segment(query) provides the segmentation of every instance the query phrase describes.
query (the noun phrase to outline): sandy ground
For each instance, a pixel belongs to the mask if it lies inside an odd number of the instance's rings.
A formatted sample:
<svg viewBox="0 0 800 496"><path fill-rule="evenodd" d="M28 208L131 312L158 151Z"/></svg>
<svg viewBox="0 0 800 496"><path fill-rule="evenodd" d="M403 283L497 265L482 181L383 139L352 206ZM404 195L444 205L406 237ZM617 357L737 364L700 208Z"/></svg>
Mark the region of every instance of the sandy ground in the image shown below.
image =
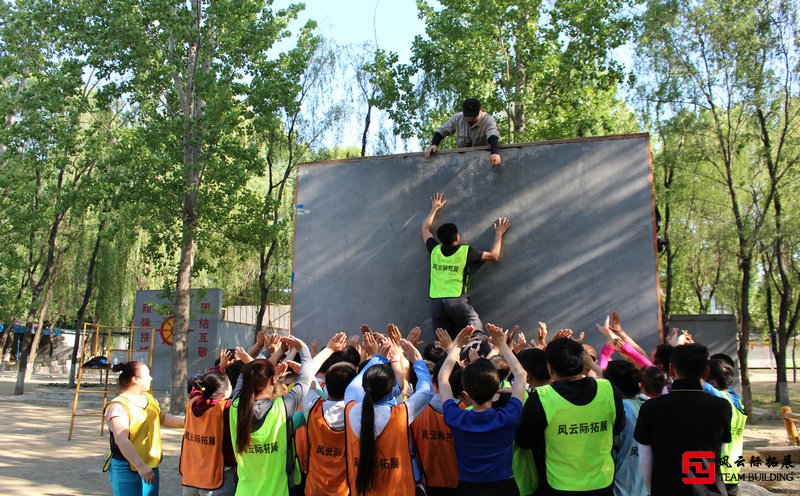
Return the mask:
<svg viewBox="0 0 800 496"><path fill-rule="evenodd" d="M107 474L101 472L108 451L108 432L100 436L100 417L77 417L72 441L67 441L71 410L71 400L39 402L35 396L36 388L45 388L54 378L35 376L27 385L27 394L13 397L15 374L3 371L0 375L0 398L6 406L0 412L0 494L12 496L21 495L105 495L112 494ZM749 420L745 435L746 459L759 447L787 445L783 423L774 413L762 412ZM177 470L182 430L164 429L162 433L164 456L160 470L161 495L180 495L180 476ZM777 494L800 494L800 465L795 460L795 467L790 471L794 476L794 481L758 483ZM753 379L755 392L764 394L770 391L774 375L767 372L755 372ZM800 411L800 384L790 384L795 411ZM778 470L761 468L762 472L778 472ZM749 491L742 491L742 495L755 493Z"/></svg>
<svg viewBox="0 0 800 496"><path fill-rule="evenodd" d="M44 402L36 401L35 396L36 385L50 381L35 376L25 389L30 392L22 396L12 397L15 379L9 372L0 373L0 398L6 406L0 413L0 483L0 495L43 495L54 496L77 495L108 495L112 493L107 474L101 471L108 453L108 430L100 435L100 417L77 417L72 441L67 441L71 412L71 400L59 405L52 401ZM181 495L180 476L177 469L182 430L162 429L162 440L164 458L160 467L160 495Z"/></svg>

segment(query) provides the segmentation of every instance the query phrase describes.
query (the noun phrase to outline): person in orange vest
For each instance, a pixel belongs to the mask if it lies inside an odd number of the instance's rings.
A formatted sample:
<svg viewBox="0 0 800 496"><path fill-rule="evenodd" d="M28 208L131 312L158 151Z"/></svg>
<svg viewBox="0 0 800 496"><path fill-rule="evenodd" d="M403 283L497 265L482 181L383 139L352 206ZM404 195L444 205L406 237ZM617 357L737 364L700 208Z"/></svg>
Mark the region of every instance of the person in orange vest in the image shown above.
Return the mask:
<svg viewBox="0 0 800 496"><path fill-rule="evenodd" d="M233 496L236 488L235 460L230 460L233 455L227 419L230 406L228 399L232 392L232 387L227 376L222 371L211 371L202 376L191 379L189 383L190 395L186 410L186 420L185 431L182 443L179 470L183 487L182 496ZM224 448L226 438L229 456L227 461Z"/></svg>
<svg viewBox="0 0 800 496"><path fill-rule="evenodd" d="M433 395L430 373L418 350L408 340L401 340L402 351L385 343L350 384L345 392L346 456L348 479L351 495L380 495L415 496L416 488L409 434L409 426L428 404ZM417 386L413 394L402 403L394 404L400 389L390 361L400 361L402 352L406 355L417 377Z"/></svg>
<svg viewBox="0 0 800 496"><path fill-rule="evenodd" d="M310 399L315 398L307 412L306 430L305 431L308 466L305 488L305 494L309 496L346 496L350 494L347 478L346 466L344 462L345 442L345 421L344 416L345 408L344 395L347 387L356 375L357 368L348 362L339 362L329 367L325 375L325 388L327 392L327 400L314 390L309 393Z"/></svg>
<svg viewBox="0 0 800 496"><path fill-rule="evenodd" d="M431 496L444 496L457 494L458 475L455 446L450 428L446 425L442 411L442 402L440 397L437 377L444 360L440 360L432 369L432 382L434 394L430 403L412 423L411 428L426 481L426 495Z"/></svg>
<svg viewBox="0 0 800 496"><path fill-rule="evenodd" d="M149 368L142 361L131 361L114 365L112 371L121 373L118 380L122 392L107 405L104 414L111 434L110 439L111 452L103 470L109 472L114 496L127 496L136 495L157 496L159 491L159 473L158 469L162 456L160 432L161 426L179 428L184 427L184 419L162 412L157 400L149 393L152 379Z"/></svg>

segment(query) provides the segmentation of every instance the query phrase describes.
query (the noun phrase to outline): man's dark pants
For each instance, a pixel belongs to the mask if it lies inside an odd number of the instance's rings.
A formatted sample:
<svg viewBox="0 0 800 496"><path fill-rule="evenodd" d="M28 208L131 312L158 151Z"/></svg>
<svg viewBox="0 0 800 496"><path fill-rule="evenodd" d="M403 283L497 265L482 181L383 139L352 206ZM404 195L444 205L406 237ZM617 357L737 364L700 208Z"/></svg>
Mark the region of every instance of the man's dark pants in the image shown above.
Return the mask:
<svg viewBox="0 0 800 496"><path fill-rule="evenodd" d="M472 306L468 295L465 294L458 298L431 298L431 309L433 329L441 328L446 330L453 340L461 330L468 325L470 325L480 332L484 332L483 325L476 311Z"/></svg>

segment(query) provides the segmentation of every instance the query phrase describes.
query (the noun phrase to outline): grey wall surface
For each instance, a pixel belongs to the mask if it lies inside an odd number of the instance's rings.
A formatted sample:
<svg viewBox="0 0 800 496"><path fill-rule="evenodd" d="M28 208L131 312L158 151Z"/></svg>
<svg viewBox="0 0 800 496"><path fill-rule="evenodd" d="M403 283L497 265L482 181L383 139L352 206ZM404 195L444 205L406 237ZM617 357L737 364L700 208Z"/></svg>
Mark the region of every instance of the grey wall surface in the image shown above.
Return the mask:
<svg viewBox="0 0 800 496"><path fill-rule="evenodd" d="M433 226L454 221L462 232L462 240L482 250L489 250L493 239L492 223L499 217L510 217L512 225L504 240L501 263L484 265L471 279L470 295L483 321L509 327L518 324L532 335L539 320L547 322L553 334L560 327L587 331L587 342L599 346L603 340L594 327L614 307L620 313L625 329L648 350L658 342L659 315L649 141L646 135L629 136L518 145L502 148L503 166L491 169L486 150L441 152L430 160L415 154L300 165L298 178L292 319L293 332L303 338L324 341L336 330L356 332L362 322L381 329L389 322L397 323L404 332L416 325L422 326L426 340L432 339L428 292L429 258L420 234L420 225L430 208L430 196L440 190L448 201Z"/></svg>

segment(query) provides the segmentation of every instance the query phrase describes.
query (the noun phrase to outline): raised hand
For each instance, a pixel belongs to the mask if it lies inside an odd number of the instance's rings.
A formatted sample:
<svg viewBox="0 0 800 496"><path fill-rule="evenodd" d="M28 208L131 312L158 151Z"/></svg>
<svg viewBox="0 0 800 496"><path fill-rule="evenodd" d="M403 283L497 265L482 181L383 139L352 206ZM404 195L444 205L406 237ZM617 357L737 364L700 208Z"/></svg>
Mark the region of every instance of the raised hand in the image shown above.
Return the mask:
<svg viewBox="0 0 800 496"><path fill-rule="evenodd" d="M506 233L510 226L510 220L507 218L499 218L493 225L496 233L502 235Z"/></svg>
<svg viewBox="0 0 800 496"><path fill-rule="evenodd" d="M573 330L571 329L560 329L555 335L553 339L568 338L572 338L573 334Z"/></svg>
<svg viewBox="0 0 800 496"><path fill-rule="evenodd" d="M616 310L612 309L610 315L610 329L616 333L619 333L622 329L620 317Z"/></svg>
<svg viewBox="0 0 800 496"><path fill-rule="evenodd" d="M596 328L605 336L608 341L613 342L619 339L615 332L611 329L609 324L610 320L610 316L607 316L603 325L595 324Z"/></svg>
<svg viewBox="0 0 800 496"><path fill-rule="evenodd" d="M237 359L241 361L245 364L247 364L253 361L253 358L241 347L237 346L235 349L235 355Z"/></svg>
<svg viewBox="0 0 800 496"><path fill-rule="evenodd" d="M220 370L224 372L227 367L234 361L234 353L227 350L223 348L220 352L219 361L219 366Z"/></svg>
<svg viewBox="0 0 800 496"><path fill-rule="evenodd" d="M546 347L546 341L548 333L546 323L540 321L539 323L538 321L537 336L539 341L542 347Z"/></svg>
<svg viewBox="0 0 800 496"><path fill-rule="evenodd" d="M291 336L286 336L281 338L281 343L286 345L287 347L295 349L299 351L303 347L304 343L298 338L290 335Z"/></svg>
<svg viewBox="0 0 800 496"><path fill-rule="evenodd" d="M390 359L391 360L397 357L393 357L393 352L392 354L393 346L391 340L387 339L383 338L385 339L381 339L376 354Z"/></svg>
<svg viewBox="0 0 800 496"><path fill-rule="evenodd" d="M507 336L505 332L499 327L491 323L487 323L486 329L489 333L492 344L500 350L504 345L507 346Z"/></svg>
<svg viewBox="0 0 800 496"><path fill-rule="evenodd" d="M403 339L400 343L404 354L409 363L414 363L417 361L422 360L422 357L418 350L409 340Z"/></svg>
<svg viewBox="0 0 800 496"><path fill-rule="evenodd" d="M281 335L273 333L265 336L265 340L266 344L265 345L270 355L277 353L281 346Z"/></svg>
<svg viewBox="0 0 800 496"><path fill-rule="evenodd" d="M275 366L275 377L279 380L283 379L288 373L288 364L285 362L281 362Z"/></svg>
<svg viewBox="0 0 800 496"><path fill-rule="evenodd" d="M399 346L401 339L402 341L402 336L400 330L395 324L391 323L387 325L388 336L395 346Z"/></svg>
<svg viewBox="0 0 800 496"><path fill-rule="evenodd" d="M438 210L444 207L447 203L444 198L443 193L437 191L431 198L431 204L432 210Z"/></svg>
<svg viewBox="0 0 800 496"><path fill-rule="evenodd" d="M344 349L347 343L346 344L347 335L343 332L339 332L332 337L327 344L327 348L328 348L335 352L340 351Z"/></svg>
<svg viewBox="0 0 800 496"><path fill-rule="evenodd" d="M456 347L460 349L464 347L471 337L475 330L474 326L468 325L460 331L453 343Z"/></svg>
<svg viewBox="0 0 800 496"><path fill-rule="evenodd" d="M309 346L309 347L312 357L317 355L318 351L318 342L316 339L312 340Z"/></svg>
<svg viewBox="0 0 800 496"><path fill-rule="evenodd" d="M360 327L360 332L361 330L362 335L373 332L370 327L366 324L362 324Z"/></svg>
<svg viewBox="0 0 800 496"><path fill-rule="evenodd" d="M512 329L510 333L508 333L506 342L510 347L513 342L519 331L519 325L515 325Z"/></svg>
<svg viewBox="0 0 800 496"><path fill-rule="evenodd" d="M363 346L364 350L368 357L371 357L377 354L378 350L378 342L375 337L376 336L373 332L368 332L363 335Z"/></svg>
<svg viewBox="0 0 800 496"><path fill-rule="evenodd" d="M417 327L412 328L408 335L406 339L415 347L419 347L419 345L424 343L420 339L421 333L421 329L418 325Z"/></svg>
<svg viewBox="0 0 800 496"><path fill-rule="evenodd" d="M517 338L512 349L514 353L518 353L529 347L528 343L524 334L524 333L520 332L517 336Z"/></svg>
<svg viewBox="0 0 800 496"><path fill-rule="evenodd" d="M469 363L473 363L479 359L480 357L477 351L474 347L470 347L468 353L468 359Z"/></svg>
<svg viewBox="0 0 800 496"><path fill-rule="evenodd" d="M448 332L441 328L435 330L435 334L441 347L445 349L448 353L452 348L453 344L453 341Z"/></svg>
<svg viewBox="0 0 800 496"><path fill-rule="evenodd" d="M288 369L295 373L296 374L300 374L301 366L301 364L295 361L291 360L286 360L282 363L285 363L287 365Z"/></svg>

